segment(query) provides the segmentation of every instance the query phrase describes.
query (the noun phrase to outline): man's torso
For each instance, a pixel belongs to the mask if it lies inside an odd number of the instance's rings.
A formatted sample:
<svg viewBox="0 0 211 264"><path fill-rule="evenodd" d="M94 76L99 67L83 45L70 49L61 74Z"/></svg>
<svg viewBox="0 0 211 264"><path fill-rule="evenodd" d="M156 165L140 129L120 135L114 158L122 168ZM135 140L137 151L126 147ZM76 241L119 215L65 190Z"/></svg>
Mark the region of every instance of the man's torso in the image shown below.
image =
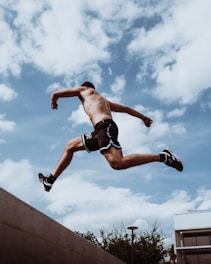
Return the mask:
<svg viewBox="0 0 211 264"><path fill-rule="evenodd" d="M109 102L103 97L94 90L96 89L89 88L81 91L80 95L80 99L86 113L89 117L94 127L99 121L106 119L112 119L111 111Z"/></svg>

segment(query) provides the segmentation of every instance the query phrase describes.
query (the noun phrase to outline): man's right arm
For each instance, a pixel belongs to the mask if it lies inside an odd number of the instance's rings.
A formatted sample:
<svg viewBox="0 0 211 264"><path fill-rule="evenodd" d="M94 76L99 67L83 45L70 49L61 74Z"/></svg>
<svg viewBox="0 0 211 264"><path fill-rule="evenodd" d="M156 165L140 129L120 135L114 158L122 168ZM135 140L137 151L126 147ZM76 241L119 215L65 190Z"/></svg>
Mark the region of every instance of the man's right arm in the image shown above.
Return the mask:
<svg viewBox="0 0 211 264"><path fill-rule="evenodd" d="M82 87L78 87L78 88L65 89L54 92L51 97L51 108L53 109L57 109L58 107L58 106L57 102L59 98L65 98L69 97L80 96L80 92L84 89Z"/></svg>

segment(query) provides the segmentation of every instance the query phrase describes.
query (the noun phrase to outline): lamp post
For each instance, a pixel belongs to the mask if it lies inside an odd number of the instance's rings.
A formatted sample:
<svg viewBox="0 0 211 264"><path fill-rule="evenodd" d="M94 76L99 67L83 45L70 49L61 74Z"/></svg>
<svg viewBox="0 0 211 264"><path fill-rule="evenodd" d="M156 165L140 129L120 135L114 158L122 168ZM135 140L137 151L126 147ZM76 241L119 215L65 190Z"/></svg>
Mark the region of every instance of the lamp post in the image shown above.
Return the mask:
<svg viewBox="0 0 211 264"><path fill-rule="evenodd" d="M134 230L138 229L138 227L136 226L128 226L127 228L129 231L130 229L132 233L131 240L132 241L131 244L132 260L132 264L134 264Z"/></svg>

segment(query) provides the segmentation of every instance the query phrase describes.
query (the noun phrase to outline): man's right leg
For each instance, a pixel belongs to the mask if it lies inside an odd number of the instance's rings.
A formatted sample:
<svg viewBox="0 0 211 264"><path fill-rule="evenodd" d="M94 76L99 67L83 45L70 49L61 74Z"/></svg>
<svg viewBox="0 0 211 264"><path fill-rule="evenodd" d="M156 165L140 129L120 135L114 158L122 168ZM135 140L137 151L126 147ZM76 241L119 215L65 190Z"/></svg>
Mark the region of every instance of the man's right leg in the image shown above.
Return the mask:
<svg viewBox="0 0 211 264"><path fill-rule="evenodd" d="M178 171L182 171L183 169L183 165L181 161L170 149L166 149L164 150L159 154L132 154L125 156L124 157L121 149L116 149L116 148L112 146L107 150L102 153L112 168L119 170L130 168L136 166L154 162L163 162L168 166L172 167L178 170Z"/></svg>
<svg viewBox="0 0 211 264"><path fill-rule="evenodd" d="M45 191L50 191L54 182L68 166L70 164L73 157L74 152L81 150L85 150L84 146L83 145L82 139L81 137L77 137L76 139L70 140L66 146L62 156L61 157L54 171L51 175L47 177L45 176L41 173L38 174L39 180L43 183Z"/></svg>

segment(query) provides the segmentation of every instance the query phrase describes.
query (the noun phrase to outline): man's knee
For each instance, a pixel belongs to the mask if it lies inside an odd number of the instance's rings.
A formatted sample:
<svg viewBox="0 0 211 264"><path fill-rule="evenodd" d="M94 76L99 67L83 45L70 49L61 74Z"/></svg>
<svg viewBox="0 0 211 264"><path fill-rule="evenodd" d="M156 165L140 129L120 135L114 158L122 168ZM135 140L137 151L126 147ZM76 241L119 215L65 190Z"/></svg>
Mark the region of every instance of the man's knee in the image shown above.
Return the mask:
<svg viewBox="0 0 211 264"><path fill-rule="evenodd" d="M72 152L73 150L73 146L72 142L68 142L66 145L65 150L67 152Z"/></svg>
<svg viewBox="0 0 211 264"><path fill-rule="evenodd" d="M74 152L78 150L79 148L79 146L77 145L79 145L76 139L74 140L72 140L68 142L65 148L66 152Z"/></svg>
<svg viewBox="0 0 211 264"><path fill-rule="evenodd" d="M109 160L109 163L111 167L112 168L116 170L120 170L125 169L125 168L122 162L120 161L122 160L111 159L113 160Z"/></svg>

